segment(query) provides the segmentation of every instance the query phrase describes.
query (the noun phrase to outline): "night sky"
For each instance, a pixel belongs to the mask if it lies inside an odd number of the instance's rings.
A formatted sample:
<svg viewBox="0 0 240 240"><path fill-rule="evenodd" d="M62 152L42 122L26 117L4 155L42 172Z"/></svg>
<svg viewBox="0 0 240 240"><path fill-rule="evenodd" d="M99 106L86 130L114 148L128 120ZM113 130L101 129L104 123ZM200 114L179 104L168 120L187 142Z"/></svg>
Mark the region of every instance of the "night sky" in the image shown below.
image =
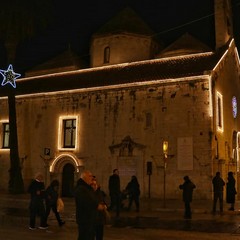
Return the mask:
<svg viewBox="0 0 240 240"><path fill-rule="evenodd" d="M53 57L62 52L70 46L80 56L88 56L89 52L89 43L91 35L101 26L123 8L129 6L154 30L156 38L164 42L166 46L175 40L184 33L188 32L214 49L214 36L210 33L214 30L213 16L214 10L210 0L166 0L168 1L157 0L89 0L85 2L82 0L69 0L67 1L54 1L53 16L51 23L47 29L35 35L35 37L22 43L17 52L17 57L14 68L22 72ZM234 7L233 11L235 18L235 28L240 29L240 0L233 0Z"/></svg>

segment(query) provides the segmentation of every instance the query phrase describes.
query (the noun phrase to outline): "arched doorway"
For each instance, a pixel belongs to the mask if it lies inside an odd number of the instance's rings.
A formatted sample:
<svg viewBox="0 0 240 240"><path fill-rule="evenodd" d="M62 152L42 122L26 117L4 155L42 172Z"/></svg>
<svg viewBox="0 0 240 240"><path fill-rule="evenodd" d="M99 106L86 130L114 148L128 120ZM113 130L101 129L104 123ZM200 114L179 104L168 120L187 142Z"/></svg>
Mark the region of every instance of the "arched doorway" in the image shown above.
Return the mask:
<svg viewBox="0 0 240 240"><path fill-rule="evenodd" d="M62 173L62 196L65 197L73 197L74 187L74 175L75 169L73 165L69 163L68 163L64 165Z"/></svg>

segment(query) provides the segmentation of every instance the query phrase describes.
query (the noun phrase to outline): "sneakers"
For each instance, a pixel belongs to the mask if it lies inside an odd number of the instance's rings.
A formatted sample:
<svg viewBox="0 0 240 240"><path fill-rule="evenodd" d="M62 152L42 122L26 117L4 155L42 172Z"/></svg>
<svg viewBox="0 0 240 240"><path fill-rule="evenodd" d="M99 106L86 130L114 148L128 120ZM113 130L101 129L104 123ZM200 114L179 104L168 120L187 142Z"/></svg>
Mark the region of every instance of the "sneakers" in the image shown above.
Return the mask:
<svg viewBox="0 0 240 240"><path fill-rule="evenodd" d="M29 230L36 230L36 227L33 227L29 226Z"/></svg>
<svg viewBox="0 0 240 240"><path fill-rule="evenodd" d="M48 226L46 225L44 226L39 226L39 229L45 230L43 229L48 229Z"/></svg>

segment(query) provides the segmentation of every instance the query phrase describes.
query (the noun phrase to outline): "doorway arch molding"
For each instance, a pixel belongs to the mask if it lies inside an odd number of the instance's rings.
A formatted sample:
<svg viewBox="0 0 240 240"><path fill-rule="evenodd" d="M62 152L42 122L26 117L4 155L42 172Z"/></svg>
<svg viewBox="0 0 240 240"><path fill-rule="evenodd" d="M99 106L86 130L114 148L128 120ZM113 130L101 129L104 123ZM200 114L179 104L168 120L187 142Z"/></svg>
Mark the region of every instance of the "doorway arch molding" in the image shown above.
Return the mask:
<svg viewBox="0 0 240 240"><path fill-rule="evenodd" d="M72 164L75 168L77 173L78 172L79 172L80 167L83 165L82 161L75 156L75 155L68 153L63 153L56 157L52 162L49 167L49 171L52 173L58 173L62 171L64 165L68 163Z"/></svg>

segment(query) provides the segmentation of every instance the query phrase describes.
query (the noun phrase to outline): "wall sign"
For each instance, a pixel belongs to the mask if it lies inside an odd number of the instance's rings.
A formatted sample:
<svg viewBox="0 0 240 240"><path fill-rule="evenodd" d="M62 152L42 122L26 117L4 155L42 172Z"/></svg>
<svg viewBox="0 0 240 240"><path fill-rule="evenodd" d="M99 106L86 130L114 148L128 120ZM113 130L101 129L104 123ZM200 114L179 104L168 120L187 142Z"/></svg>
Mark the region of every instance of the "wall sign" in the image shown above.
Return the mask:
<svg viewBox="0 0 240 240"><path fill-rule="evenodd" d="M182 137L177 139L177 164L178 170L193 170L193 141L192 137Z"/></svg>

